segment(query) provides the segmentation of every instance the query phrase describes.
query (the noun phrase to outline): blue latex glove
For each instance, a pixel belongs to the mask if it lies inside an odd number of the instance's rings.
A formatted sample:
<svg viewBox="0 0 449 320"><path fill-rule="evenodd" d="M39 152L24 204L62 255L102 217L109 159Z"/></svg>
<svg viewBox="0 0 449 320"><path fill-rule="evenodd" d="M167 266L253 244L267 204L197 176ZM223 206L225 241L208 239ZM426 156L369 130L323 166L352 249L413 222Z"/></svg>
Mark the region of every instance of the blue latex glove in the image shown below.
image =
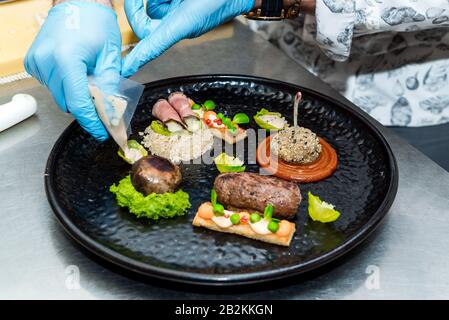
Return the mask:
<svg viewBox="0 0 449 320"><path fill-rule="evenodd" d="M254 5L254 0L148 0L147 5L148 16L144 9L143 0L125 0L125 11L132 29L141 40L135 48L125 57L122 68L122 75L128 77L134 74L141 66L160 55L166 50L179 41L186 38L192 38L197 37L225 22L241 14L251 11Z"/></svg>
<svg viewBox="0 0 449 320"><path fill-rule="evenodd" d="M118 86L121 66L121 36L115 12L102 4L79 1L70 1L58 5L51 9L45 22L28 52L24 62L26 71L32 75L49 89L58 106L64 111L72 114L83 128L99 141L108 139L108 134L97 114L89 92L87 76L92 75L97 79L101 79L101 83L94 83L107 94L112 94Z"/></svg>

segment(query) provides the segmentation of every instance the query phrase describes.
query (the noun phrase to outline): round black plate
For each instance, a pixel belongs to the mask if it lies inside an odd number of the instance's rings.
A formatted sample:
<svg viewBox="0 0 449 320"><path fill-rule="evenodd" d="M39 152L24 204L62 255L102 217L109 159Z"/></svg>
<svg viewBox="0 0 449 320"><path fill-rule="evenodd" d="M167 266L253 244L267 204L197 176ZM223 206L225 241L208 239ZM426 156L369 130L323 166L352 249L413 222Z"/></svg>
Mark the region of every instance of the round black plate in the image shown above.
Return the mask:
<svg viewBox="0 0 449 320"><path fill-rule="evenodd" d="M137 219L125 209L117 207L114 195L108 191L109 186L128 174L130 167L116 155L117 147L112 141L98 143L73 122L56 142L48 160L45 180L48 199L58 219L68 233L84 246L101 257L132 271L169 280L208 285L229 285L254 283L292 276L324 265L348 252L365 239L387 213L396 195L398 178L395 159L386 141L370 120L360 113L321 94L295 85L261 78L235 75L209 75L167 79L147 84L132 123L135 138L140 139L138 132L143 130L151 121L151 109L154 102L174 91L183 91L196 101L215 100L219 110L232 116L235 112L245 112L252 116L263 107L280 112L292 123L292 97L300 89L304 96L300 111L300 125L310 128L325 139L336 149L339 159L338 169L333 176L323 181L300 186L303 197L296 219L297 231L290 247L284 248L236 236L192 227L191 222L200 203L208 200L213 181L218 173L214 165L183 165L183 189L190 194L192 207L187 216L156 222ZM324 224L311 221L307 214L307 194L309 190L337 207L343 214L335 223ZM250 164L247 170L257 172L257 164ZM251 120L250 127L257 128Z"/></svg>

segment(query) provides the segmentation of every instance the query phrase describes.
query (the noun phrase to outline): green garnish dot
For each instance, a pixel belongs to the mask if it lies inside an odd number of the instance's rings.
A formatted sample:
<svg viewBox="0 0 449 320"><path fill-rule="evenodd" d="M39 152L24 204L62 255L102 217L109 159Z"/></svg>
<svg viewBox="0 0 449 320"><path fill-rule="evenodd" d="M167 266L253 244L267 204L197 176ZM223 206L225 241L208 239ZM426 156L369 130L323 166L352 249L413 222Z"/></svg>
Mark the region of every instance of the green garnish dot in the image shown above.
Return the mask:
<svg viewBox="0 0 449 320"><path fill-rule="evenodd" d="M192 110L197 110L201 109L201 105L200 105L196 103L195 102L192 106Z"/></svg>
<svg viewBox="0 0 449 320"><path fill-rule="evenodd" d="M214 110L216 106L215 102L211 100L208 100L204 102L203 105L206 109L207 110Z"/></svg>
<svg viewBox="0 0 449 320"><path fill-rule="evenodd" d="M236 225L240 223L240 215L237 213L233 214L230 217L230 219L233 225Z"/></svg>
<svg viewBox="0 0 449 320"><path fill-rule="evenodd" d="M233 127L234 126L229 126L228 129L230 132L235 134L237 132L237 128Z"/></svg>
<svg viewBox="0 0 449 320"><path fill-rule="evenodd" d="M224 115L222 113L218 113L217 116L217 118L222 119L224 119Z"/></svg>
<svg viewBox="0 0 449 320"><path fill-rule="evenodd" d="M273 208L272 204L269 203L265 208L264 211L264 218L267 219L271 219L273 214Z"/></svg>
<svg viewBox="0 0 449 320"><path fill-rule="evenodd" d="M275 221L274 222L273 220L269 222L268 226L268 230L272 232L272 233L276 233L278 231L279 227L279 223Z"/></svg>
<svg viewBox="0 0 449 320"><path fill-rule="evenodd" d="M224 209L223 205L222 205L218 203L217 203L213 205L213 212L214 212L216 216L223 216L224 214Z"/></svg>
<svg viewBox="0 0 449 320"><path fill-rule="evenodd" d="M213 190L212 188L211 193L211 202L214 206L217 202L217 194L214 188Z"/></svg>
<svg viewBox="0 0 449 320"><path fill-rule="evenodd" d="M167 136L170 136L171 134L171 133L167 128L161 121L155 120L151 122L150 126L152 130L156 133Z"/></svg>
<svg viewBox="0 0 449 320"><path fill-rule="evenodd" d="M252 213L250 216L250 222L252 223L256 223L260 221L261 220L261 216L260 215L256 213Z"/></svg>
<svg viewBox="0 0 449 320"><path fill-rule="evenodd" d="M231 125L232 123L231 124L231 119L227 117L223 117L222 120L223 124L227 125Z"/></svg>
<svg viewBox="0 0 449 320"><path fill-rule="evenodd" d="M232 121L237 124L245 124L249 123L250 120L248 116L244 113L238 113L236 114L235 114Z"/></svg>

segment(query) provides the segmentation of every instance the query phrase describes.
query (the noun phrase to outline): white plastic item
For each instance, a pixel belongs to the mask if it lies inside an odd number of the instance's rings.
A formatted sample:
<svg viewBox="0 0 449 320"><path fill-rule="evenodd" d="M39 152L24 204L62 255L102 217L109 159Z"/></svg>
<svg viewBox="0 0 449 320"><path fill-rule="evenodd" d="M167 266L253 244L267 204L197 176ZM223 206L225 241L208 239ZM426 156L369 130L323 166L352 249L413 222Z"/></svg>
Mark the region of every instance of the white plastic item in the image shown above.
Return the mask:
<svg viewBox="0 0 449 320"><path fill-rule="evenodd" d="M97 79L93 77L88 78L89 83L88 87L96 108L97 113L109 133L123 151L126 156L129 151L128 148L128 136L131 131L130 124L138 103L145 87L141 84L126 78L120 78L114 95L106 95L101 89L103 78Z"/></svg>
<svg viewBox="0 0 449 320"><path fill-rule="evenodd" d="M37 109L37 103L35 99L31 95L25 94L16 94L9 103L4 104L0 106L0 132L11 127L28 118L35 114Z"/></svg>

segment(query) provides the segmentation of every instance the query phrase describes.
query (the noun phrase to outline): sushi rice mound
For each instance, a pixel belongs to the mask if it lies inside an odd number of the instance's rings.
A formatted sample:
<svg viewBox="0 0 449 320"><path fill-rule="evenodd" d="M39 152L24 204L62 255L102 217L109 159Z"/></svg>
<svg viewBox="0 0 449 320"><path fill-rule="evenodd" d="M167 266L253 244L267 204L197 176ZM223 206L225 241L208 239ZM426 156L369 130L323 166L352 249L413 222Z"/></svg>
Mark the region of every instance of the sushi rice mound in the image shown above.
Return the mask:
<svg viewBox="0 0 449 320"><path fill-rule="evenodd" d="M173 134L169 136L164 135L154 132L149 125L141 135L143 135L143 140L142 144L149 150L151 154L165 158L176 164L198 158L211 149L213 145L214 138L210 130L206 128L203 128L193 133L185 132L178 134Z"/></svg>

